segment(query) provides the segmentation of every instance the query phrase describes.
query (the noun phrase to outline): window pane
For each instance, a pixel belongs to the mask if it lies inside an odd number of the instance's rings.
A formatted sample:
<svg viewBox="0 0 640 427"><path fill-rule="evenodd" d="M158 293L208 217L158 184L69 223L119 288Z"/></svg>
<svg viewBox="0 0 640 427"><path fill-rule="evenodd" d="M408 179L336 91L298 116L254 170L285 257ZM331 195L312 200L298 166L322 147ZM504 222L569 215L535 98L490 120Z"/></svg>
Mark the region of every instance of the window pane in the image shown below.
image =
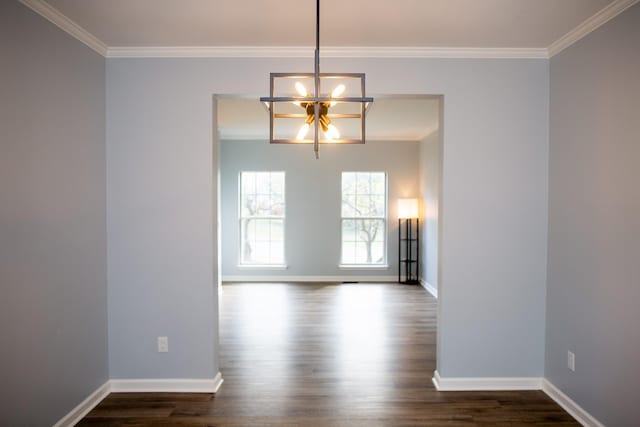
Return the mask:
<svg viewBox="0 0 640 427"><path fill-rule="evenodd" d="M283 199L284 197L284 173L271 173L271 193L278 198Z"/></svg>
<svg viewBox="0 0 640 427"><path fill-rule="evenodd" d="M385 173L372 173L371 182L371 193L378 195L384 195L386 192L385 177Z"/></svg>
<svg viewBox="0 0 640 427"><path fill-rule="evenodd" d="M245 194L250 194L255 193L255 174L251 172L243 172L241 176L242 186L242 193Z"/></svg>
<svg viewBox="0 0 640 427"><path fill-rule="evenodd" d="M270 241L270 225L269 220L259 219L254 219L255 229L255 234L252 236L255 241Z"/></svg>
<svg viewBox="0 0 640 427"><path fill-rule="evenodd" d="M358 173L357 174L357 189L358 193L363 194L367 194L371 192L370 189L370 185L371 173L367 172L360 172Z"/></svg>
<svg viewBox="0 0 640 427"><path fill-rule="evenodd" d="M241 222L241 260L248 263L253 262L253 257L255 241L255 221L250 219L243 219Z"/></svg>
<svg viewBox="0 0 640 427"><path fill-rule="evenodd" d="M269 242L261 241L257 241L255 244L255 251L253 261L257 264L269 264L269 252L270 246Z"/></svg>
<svg viewBox="0 0 640 427"><path fill-rule="evenodd" d="M361 242L357 242L356 244L355 242L356 248L355 259L357 264L365 264L370 263L367 259L367 245L364 244L366 243Z"/></svg>
<svg viewBox="0 0 640 427"><path fill-rule="evenodd" d="M270 263L277 264L284 264L284 241L272 241L270 245Z"/></svg>
<svg viewBox="0 0 640 427"><path fill-rule="evenodd" d="M370 216L379 217L384 217L385 215L385 199L384 195L374 195L376 196L372 196L372 215Z"/></svg>
<svg viewBox="0 0 640 427"><path fill-rule="evenodd" d="M268 194L270 191L270 173L266 172L260 172L256 174L256 192L262 194Z"/></svg>
<svg viewBox="0 0 640 427"><path fill-rule="evenodd" d="M342 220L342 242L356 242L356 237L355 222L352 220Z"/></svg>
<svg viewBox="0 0 640 427"><path fill-rule="evenodd" d="M348 172L344 172L342 175L342 193L343 195L348 194L355 194L355 186L356 174L354 173Z"/></svg>
<svg viewBox="0 0 640 427"><path fill-rule="evenodd" d="M342 249L342 264L356 264L355 251L356 242L343 242Z"/></svg>
<svg viewBox="0 0 640 427"><path fill-rule="evenodd" d="M385 237L384 220L355 220L357 251L356 259L358 263L371 264L384 264L384 243Z"/></svg>
<svg viewBox="0 0 640 427"><path fill-rule="evenodd" d="M284 241L284 221L281 219L270 220L270 241L277 241L281 242Z"/></svg>
<svg viewBox="0 0 640 427"><path fill-rule="evenodd" d="M356 202L356 212L358 217L369 217L373 216L374 212L372 204L373 204L372 197L368 194L358 194Z"/></svg>
<svg viewBox="0 0 640 427"><path fill-rule="evenodd" d="M383 242L374 242L372 245L372 255L373 263L376 264L383 264L384 262L384 246Z"/></svg>
<svg viewBox="0 0 640 427"><path fill-rule="evenodd" d="M247 216L251 216L254 214L255 208L255 201L252 194L243 194L241 197L241 216L245 217Z"/></svg>
<svg viewBox="0 0 640 427"><path fill-rule="evenodd" d="M342 217L353 217L358 216L356 213L356 196L349 194L343 194L342 199Z"/></svg>
<svg viewBox="0 0 640 427"><path fill-rule="evenodd" d="M255 198L256 198L255 209L253 212L253 216L265 216L269 213L270 209L270 200L268 194L257 194Z"/></svg>

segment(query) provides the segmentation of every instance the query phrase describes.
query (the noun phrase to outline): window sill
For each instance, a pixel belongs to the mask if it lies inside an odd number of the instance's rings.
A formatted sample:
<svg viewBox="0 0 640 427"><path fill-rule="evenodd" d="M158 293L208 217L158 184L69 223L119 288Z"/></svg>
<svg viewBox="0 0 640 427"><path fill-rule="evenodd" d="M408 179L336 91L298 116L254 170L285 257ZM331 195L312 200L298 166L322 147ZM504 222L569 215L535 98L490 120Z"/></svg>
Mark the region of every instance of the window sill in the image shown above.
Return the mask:
<svg viewBox="0 0 640 427"><path fill-rule="evenodd" d="M237 265L237 268L241 270L285 270L289 269L287 265L270 265L248 264L243 264L241 265Z"/></svg>
<svg viewBox="0 0 640 427"><path fill-rule="evenodd" d="M338 267L342 270L386 270L390 267L386 264L373 264L369 265L363 264L355 264L357 265L349 264L339 264Z"/></svg>

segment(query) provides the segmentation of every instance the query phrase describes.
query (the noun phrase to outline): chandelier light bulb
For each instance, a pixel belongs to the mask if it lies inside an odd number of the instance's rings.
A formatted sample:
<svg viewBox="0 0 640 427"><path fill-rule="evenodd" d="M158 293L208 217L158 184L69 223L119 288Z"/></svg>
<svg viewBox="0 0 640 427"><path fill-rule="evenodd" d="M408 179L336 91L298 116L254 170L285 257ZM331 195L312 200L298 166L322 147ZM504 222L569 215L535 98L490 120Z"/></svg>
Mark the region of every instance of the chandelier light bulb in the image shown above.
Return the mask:
<svg viewBox="0 0 640 427"><path fill-rule="evenodd" d="M344 84L340 84L332 91L331 96L332 98L336 98L343 94L346 88Z"/></svg>
<svg viewBox="0 0 640 427"><path fill-rule="evenodd" d="M338 129L332 124L329 124L328 126L328 130L326 134L329 140L330 139L331 140L340 138L340 133Z"/></svg>
<svg viewBox="0 0 640 427"><path fill-rule="evenodd" d="M305 123L300 129L296 137L296 140L301 141L305 138L309 130L310 126L309 124Z"/></svg>
<svg viewBox="0 0 640 427"><path fill-rule="evenodd" d="M331 94L331 98L336 98L343 94L346 88L344 84L340 84L333 90ZM331 107L335 106L338 103L335 101L331 101L330 104Z"/></svg>
<svg viewBox="0 0 640 427"><path fill-rule="evenodd" d="M295 88L299 95L303 97L305 97L309 94L308 93L305 87L302 83L298 81L298 82L295 83Z"/></svg>

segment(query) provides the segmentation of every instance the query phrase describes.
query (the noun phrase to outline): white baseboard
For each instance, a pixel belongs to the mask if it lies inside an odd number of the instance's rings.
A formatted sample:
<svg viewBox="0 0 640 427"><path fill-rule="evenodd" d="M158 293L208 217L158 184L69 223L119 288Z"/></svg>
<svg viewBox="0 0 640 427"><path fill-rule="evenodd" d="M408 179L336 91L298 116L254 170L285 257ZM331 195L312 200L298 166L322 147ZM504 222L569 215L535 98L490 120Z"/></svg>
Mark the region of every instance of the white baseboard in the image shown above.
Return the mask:
<svg viewBox="0 0 640 427"><path fill-rule="evenodd" d="M219 372L213 379L113 379L110 381L111 385L111 392L168 392L191 393L216 393L223 382L222 376Z"/></svg>
<svg viewBox="0 0 640 427"><path fill-rule="evenodd" d="M438 292L437 287L429 283L425 280L422 278L420 278L420 283L422 286L424 288L433 296L437 299L438 297Z"/></svg>
<svg viewBox="0 0 640 427"><path fill-rule="evenodd" d="M108 381L93 392L85 399L62 418L56 423L55 423L53 427L70 427L75 425L95 407L110 393L110 381Z"/></svg>
<svg viewBox="0 0 640 427"><path fill-rule="evenodd" d="M530 377L514 378L442 378L436 370L432 379L434 385L438 391L495 391L518 390L542 390L546 394L581 424L586 427L605 427L604 425L545 378Z"/></svg>
<svg viewBox="0 0 640 427"><path fill-rule="evenodd" d="M213 379L116 379L108 381L97 389L56 423L52 427L71 427L75 425L104 399L111 392L173 392L196 393L216 393L224 381L219 371ZM585 427L606 427L549 381L543 378L533 377L509 378L442 378L436 370L432 379L435 388L439 391L494 391L517 390L542 390L560 406Z"/></svg>
<svg viewBox="0 0 640 427"><path fill-rule="evenodd" d="M604 427L604 425L575 402L554 385L546 379L543 379L542 384L542 390L581 424L586 427Z"/></svg>
<svg viewBox="0 0 640 427"><path fill-rule="evenodd" d="M221 277L223 282L340 282L397 282L397 276L323 276L301 276L279 275L226 275Z"/></svg>
<svg viewBox="0 0 640 427"><path fill-rule="evenodd" d="M103 400L110 392L173 392L196 393L216 393L224 381L220 372L212 379L119 379L115 379L107 381L56 423L53 427L71 427L75 425Z"/></svg>
<svg viewBox="0 0 640 427"><path fill-rule="evenodd" d="M484 378L464 378L460 377L452 378L442 378L436 370L432 379L434 385L438 391L493 391L516 390L542 390L542 378L536 377L506 377Z"/></svg>

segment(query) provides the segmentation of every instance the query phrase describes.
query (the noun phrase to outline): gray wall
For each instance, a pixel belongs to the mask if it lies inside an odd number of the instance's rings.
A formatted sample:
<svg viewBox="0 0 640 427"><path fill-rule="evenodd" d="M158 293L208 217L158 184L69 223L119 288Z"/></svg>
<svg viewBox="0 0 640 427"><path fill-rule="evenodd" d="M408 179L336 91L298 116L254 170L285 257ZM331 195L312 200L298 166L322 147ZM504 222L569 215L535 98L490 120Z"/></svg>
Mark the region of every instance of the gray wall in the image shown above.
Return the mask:
<svg viewBox="0 0 640 427"><path fill-rule="evenodd" d="M243 59L201 58L197 59L111 59L107 61L107 137L110 347L110 365L112 377L211 377L217 370L213 332L217 329L217 296L214 290L219 271L216 264L216 186L217 148L214 144L212 94L267 94L270 71L312 71L310 59ZM337 59L322 60L324 71L367 73L367 91L372 94L444 94L444 118L442 235L439 332L438 369L444 377L542 376L544 348L544 303L546 272L548 113L548 61L537 60ZM155 336L169 335L171 353L158 355L155 350Z"/></svg>
<svg viewBox="0 0 640 427"><path fill-rule="evenodd" d="M209 75L193 60L160 61L150 60L113 61L107 60L107 189L109 306L109 358L111 378L188 378L212 379L219 369L214 349L217 331L217 267L216 232L217 147L213 148L213 90L205 84L216 74ZM157 336L168 336L169 353L158 353L156 344Z"/></svg>
<svg viewBox="0 0 640 427"><path fill-rule="evenodd" d="M637 304L640 298L640 101L640 5L636 5L551 60L550 96L550 144L549 241L545 377L607 426L630 426L640 421L638 401L640 394L640 335L637 330L640 320ZM576 371L572 372L567 369L567 350L576 354Z"/></svg>
<svg viewBox="0 0 640 427"><path fill-rule="evenodd" d="M421 216L421 243L423 248L420 261L421 278L437 291L438 285L438 272L439 230L440 224L439 217L442 162L441 154L442 150L440 133L436 131L430 134L421 141L419 147L420 171L420 187L422 211Z"/></svg>
<svg viewBox="0 0 640 427"><path fill-rule="evenodd" d="M49 426L56 422L108 379L107 339L106 226L105 188L105 60L88 48L16 1L1 1L0 6L0 232L0 334L2 338L0 354L0 424L9 426Z"/></svg>
<svg viewBox="0 0 640 427"><path fill-rule="evenodd" d="M332 276L338 279L343 276L386 276L397 277L397 253L398 249L397 222L397 199L401 197L418 197L418 142L368 142L363 145L347 145L341 146L321 145L320 150L320 159L316 160L311 146L270 145L267 141L223 141L221 145L222 265L222 276ZM285 255L288 268L282 271L257 270L237 267L239 260L239 230L238 215L239 175L242 170L256 171L277 170L286 172L286 212ZM342 270L338 268L341 254L340 213L341 171L387 171L388 187L387 269L372 269Z"/></svg>

